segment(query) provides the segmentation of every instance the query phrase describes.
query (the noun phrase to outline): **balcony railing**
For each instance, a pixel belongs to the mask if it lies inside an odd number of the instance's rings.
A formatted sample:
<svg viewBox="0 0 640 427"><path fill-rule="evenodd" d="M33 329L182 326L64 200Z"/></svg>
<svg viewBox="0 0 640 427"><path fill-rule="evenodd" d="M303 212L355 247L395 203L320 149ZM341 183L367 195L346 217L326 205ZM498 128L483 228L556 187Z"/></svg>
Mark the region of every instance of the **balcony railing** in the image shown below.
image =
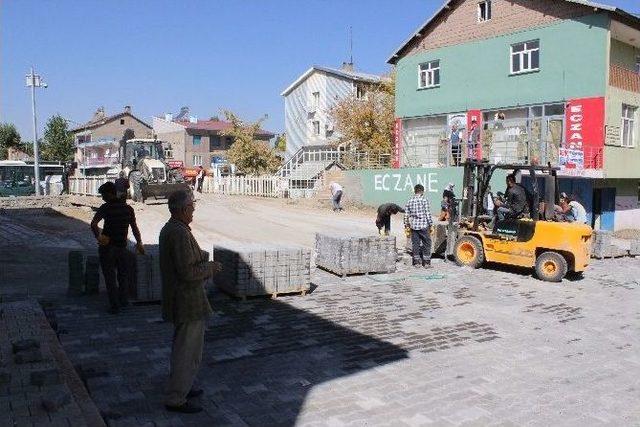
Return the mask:
<svg viewBox="0 0 640 427"><path fill-rule="evenodd" d="M610 65L610 72L609 85L625 90L640 93L640 74L634 71L618 65Z"/></svg>

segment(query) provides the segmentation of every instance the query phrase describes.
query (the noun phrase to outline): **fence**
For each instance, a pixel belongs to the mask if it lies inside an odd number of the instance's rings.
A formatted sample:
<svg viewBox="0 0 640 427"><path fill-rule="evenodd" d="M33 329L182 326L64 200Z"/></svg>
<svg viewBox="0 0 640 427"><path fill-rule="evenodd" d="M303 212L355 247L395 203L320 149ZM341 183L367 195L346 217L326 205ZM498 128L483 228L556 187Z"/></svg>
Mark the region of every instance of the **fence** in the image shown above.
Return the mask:
<svg viewBox="0 0 640 427"><path fill-rule="evenodd" d="M266 176L258 177L232 176L214 178L212 177L205 177L203 184L203 193L208 193L228 195L238 195L264 197L272 197L274 198L283 197L288 185L288 180L280 177Z"/></svg>
<svg viewBox="0 0 640 427"><path fill-rule="evenodd" d="M89 195L98 196L98 188L103 184L108 181L107 177L103 175L104 176L74 177L69 177L69 194L82 195Z"/></svg>

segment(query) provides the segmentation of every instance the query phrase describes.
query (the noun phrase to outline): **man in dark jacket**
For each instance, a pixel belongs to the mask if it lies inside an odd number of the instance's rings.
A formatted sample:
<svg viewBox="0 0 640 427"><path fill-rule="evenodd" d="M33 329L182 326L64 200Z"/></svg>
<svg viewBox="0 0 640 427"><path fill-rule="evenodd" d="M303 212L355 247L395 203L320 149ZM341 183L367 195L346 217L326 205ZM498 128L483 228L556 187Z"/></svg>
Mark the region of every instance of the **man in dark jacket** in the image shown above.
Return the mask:
<svg viewBox="0 0 640 427"><path fill-rule="evenodd" d="M386 203L379 206L377 212L377 217L375 222L378 229L380 235L388 236L390 232L391 222L391 216L400 212L405 214L405 210L401 207L395 204L391 203Z"/></svg>
<svg viewBox="0 0 640 427"><path fill-rule="evenodd" d="M133 208L117 197L116 188L114 182L107 182L97 189L105 202L97 211L91 223L91 229L99 244L99 258L109 297L110 307L109 312L116 315L121 307L128 305L127 296L130 271L127 267L130 254L127 250L127 237L130 226L137 243L136 248L139 253L144 254L144 249ZM102 231L97 225L104 219L104 225ZM117 273L117 286L116 283L116 271Z"/></svg>
<svg viewBox="0 0 640 427"><path fill-rule="evenodd" d="M506 199L505 203L499 200L494 201L497 207L497 215L499 220L503 220L507 218L513 218L515 219L529 216L528 198L524 187L516 183L515 174L509 174L506 178L507 189L505 195Z"/></svg>

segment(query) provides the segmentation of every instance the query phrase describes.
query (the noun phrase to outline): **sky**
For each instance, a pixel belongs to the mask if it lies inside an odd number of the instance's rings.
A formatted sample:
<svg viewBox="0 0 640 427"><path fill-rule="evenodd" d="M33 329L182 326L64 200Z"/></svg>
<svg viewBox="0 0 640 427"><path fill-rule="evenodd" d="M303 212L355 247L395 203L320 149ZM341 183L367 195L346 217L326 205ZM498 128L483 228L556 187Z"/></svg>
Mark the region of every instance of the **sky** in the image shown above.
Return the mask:
<svg viewBox="0 0 640 427"><path fill-rule="evenodd" d="M39 138L48 117L57 113L74 122L83 123L89 120L96 109L103 105L108 115L119 113L125 105L130 105L135 115L151 124L151 118L189 106L192 114L202 120L221 113L223 109L232 110L246 120L256 120L268 114L263 128L280 133L284 128L284 102L279 93L312 65L339 66L349 58L349 26L353 33L353 58L357 70L378 74L390 71L386 60L410 34L442 5L442 0L210 0L169 1L163 0L0 0L0 122L14 123L25 141L32 140L30 92L25 86L25 76L33 65L49 87L36 90ZM601 0L632 12L640 12L640 0Z"/></svg>

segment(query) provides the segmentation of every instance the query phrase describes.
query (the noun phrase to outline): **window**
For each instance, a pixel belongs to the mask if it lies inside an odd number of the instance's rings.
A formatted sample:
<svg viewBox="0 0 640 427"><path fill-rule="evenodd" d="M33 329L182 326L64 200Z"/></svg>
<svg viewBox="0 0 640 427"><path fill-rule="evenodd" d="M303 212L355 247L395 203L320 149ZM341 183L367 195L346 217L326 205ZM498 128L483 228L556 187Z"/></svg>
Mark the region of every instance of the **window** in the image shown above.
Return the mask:
<svg viewBox="0 0 640 427"><path fill-rule="evenodd" d="M201 143L201 136L199 135L194 135L193 138L193 145L200 145Z"/></svg>
<svg viewBox="0 0 640 427"><path fill-rule="evenodd" d="M193 155L193 166L202 166L203 158L203 156L201 155Z"/></svg>
<svg viewBox="0 0 640 427"><path fill-rule="evenodd" d="M173 157L173 150L170 148L166 148L164 151L164 155L166 159L172 159Z"/></svg>
<svg viewBox="0 0 640 427"><path fill-rule="evenodd" d="M357 84L356 87L356 98L361 100L366 98L366 94L367 92L365 87L363 86L365 85Z"/></svg>
<svg viewBox="0 0 640 427"><path fill-rule="evenodd" d="M221 147L222 143L220 136L211 135L210 138L210 151L212 151Z"/></svg>
<svg viewBox="0 0 640 427"><path fill-rule="evenodd" d="M483 1L478 4L478 22L484 22L490 20L492 11L491 10L491 0L485 0L487 1Z"/></svg>
<svg viewBox="0 0 640 427"><path fill-rule="evenodd" d="M124 125L125 123L125 119L120 119L120 125Z"/></svg>
<svg viewBox="0 0 640 427"><path fill-rule="evenodd" d="M636 73L640 74L640 56L637 56L636 59L635 69Z"/></svg>
<svg viewBox="0 0 640 427"><path fill-rule="evenodd" d="M514 74L529 72L539 70L539 55L540 51L539 46L539 39L527 42L515 44L511 46L511 73Z"/></svg>
<svg viewBox="0 0 640 427"><path fill-rule="evenodd" d="M425 88L436 87L440 85L440 69L439 60L435 60L427 63L420 64L419 69L419 88Z"/></svg>
<svg viewBox="0 0 640 427"><path fill-rule="evenodd" d="M313 121L313 130L315 135L320 135L320 122L318 121Z"/></svg>
<svg viewBox="0 0 640 427"><path fill-rule="evenodd" d="M313 106L315 107L319 107L320 101L320 92L314 92L312 93L313 101Z"/></svg>
<svg viewBox="0 0 640 427"><path fill-rule="evenodd" d="M621 140L621 146L626 147L635 147L635 142L636 121L635 119L637 111L637 107L632 106L624 104L622 106Z"/></svg>

